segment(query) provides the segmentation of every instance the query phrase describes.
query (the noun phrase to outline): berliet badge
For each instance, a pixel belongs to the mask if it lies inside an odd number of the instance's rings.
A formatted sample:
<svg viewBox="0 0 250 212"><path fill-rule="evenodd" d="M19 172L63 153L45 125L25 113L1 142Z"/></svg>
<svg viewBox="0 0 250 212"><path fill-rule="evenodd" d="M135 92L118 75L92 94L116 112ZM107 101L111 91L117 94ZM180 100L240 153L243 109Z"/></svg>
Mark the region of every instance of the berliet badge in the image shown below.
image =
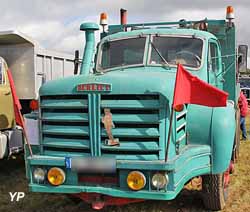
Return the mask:
<svg viewBox="0 0 250 212"><path fill-rule="evenodd" d="M115 146L120 145L119 139L118 138L114 138L112 134L112 128L115 128L115 126L112 119L112 114L109 108L104 108L104 116L102 118L102 122L104 125L106 132L108 136L108 139L105 139L105 145L110 146Z"/></svg>

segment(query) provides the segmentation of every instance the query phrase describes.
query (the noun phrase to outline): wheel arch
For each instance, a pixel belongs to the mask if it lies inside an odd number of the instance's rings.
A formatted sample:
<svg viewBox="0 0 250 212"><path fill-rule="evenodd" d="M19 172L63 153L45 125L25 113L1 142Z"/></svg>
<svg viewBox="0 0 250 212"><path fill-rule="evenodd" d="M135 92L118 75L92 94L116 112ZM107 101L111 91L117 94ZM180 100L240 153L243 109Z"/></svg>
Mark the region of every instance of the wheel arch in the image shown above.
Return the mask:
<svg viewBox="0 0 250 212"><path fill-rule="evenodd" d="M215 174L223 173L228 167L230 163L234 144L236 126L235 117L235 109L233 103L228 103L227 107L215 108L213 109L212 122L211 138L212 138L211 142L212 152L212 173Z"/></svg>

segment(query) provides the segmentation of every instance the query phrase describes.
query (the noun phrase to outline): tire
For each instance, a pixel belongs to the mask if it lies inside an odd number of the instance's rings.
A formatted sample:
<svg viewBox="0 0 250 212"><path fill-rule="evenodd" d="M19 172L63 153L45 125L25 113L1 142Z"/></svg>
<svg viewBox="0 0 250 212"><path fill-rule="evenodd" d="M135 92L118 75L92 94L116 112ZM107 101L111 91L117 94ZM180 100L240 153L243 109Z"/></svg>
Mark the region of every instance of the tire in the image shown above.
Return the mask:
<svg viewBox="0 0 250 212"><path fill-rule="evenodd" d="M202 177L202 185L203 197L203 201L204 205L207 210L217 211L222 210L225 206L228 194L228 185L225 185L224 178L224 174L218 174L214 175L210 174L212 175L206 175Z"/></svg>

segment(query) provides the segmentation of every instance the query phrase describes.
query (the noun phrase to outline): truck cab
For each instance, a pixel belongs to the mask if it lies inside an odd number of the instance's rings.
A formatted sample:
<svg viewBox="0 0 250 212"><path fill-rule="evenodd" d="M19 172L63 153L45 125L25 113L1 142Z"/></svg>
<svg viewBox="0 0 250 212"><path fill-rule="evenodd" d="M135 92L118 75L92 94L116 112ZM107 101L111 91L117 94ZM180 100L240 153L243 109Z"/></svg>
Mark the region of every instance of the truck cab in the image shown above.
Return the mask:
<svg viewBox="0 0 250 212"><path fill-rule="evenodd" d="M9 83L9 81L7 75L7 65L4 59L0 57L0 106L1 104L0 113L0 130L7 129L9 129L13 127L15 123L14 109L13 105L13 101L11 93L11 89Z"/></svg>
<svg viewBox="0 0 250 212"><path fill-rule="evenodd" d="M0 111L0 159L6 158L14 153L17 153L23 150L23 141L24 143L23 137L22 128L16 125L15 115L14 110L14 106L12 92L9 79L7 74L8 68L7 64L4 59L0 56L0 106L1 104Z"/></svg>
<svg viewBox="0 0 250 212"><path fill-rule="evenodd" d="M80 27L86 34L86 44L79 75L46 83L39 90L40 104L39 116L37 118L37 126L39 133L37 144L31 147L38 149L33 157L26 150L27 173L30 190L36 192L70 193L92 204L94 208L100 208L105 205L120 204L139 201L144 199L173 200L186 184L195 177L202 177L205 207L215 211L225 207L229 166L237 144L236 138L238 114L237 103L239 88L237 81L237 59L234 23L223 20L205 20L199 21L184 21L157 23L123 24L110 26L101 33L101 41L95 46L94 32L100 27L93 23L84 23ZM229 93L229 98L226 107L214 108L197 105L186 105L174 111L173 127L169 129L177 65L180 63L195 76L212 85ZM168 148L168 134L171 135Z"/></svg>

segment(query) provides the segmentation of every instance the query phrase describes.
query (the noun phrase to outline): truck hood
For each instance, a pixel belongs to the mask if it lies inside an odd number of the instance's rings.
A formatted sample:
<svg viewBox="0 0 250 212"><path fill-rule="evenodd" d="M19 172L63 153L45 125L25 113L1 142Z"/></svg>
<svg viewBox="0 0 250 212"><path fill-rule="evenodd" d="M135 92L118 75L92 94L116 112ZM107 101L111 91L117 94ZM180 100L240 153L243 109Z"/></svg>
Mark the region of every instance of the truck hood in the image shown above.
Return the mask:
<svg viewBox="0 0 250 212"><path fill-rule="evenodd" d="M77 91L77 85L81 84L90 83L104 83L111 84L112 89L110 93L113 94L146 94L159 93L164 96L168 98L172 99L173 92L176 74L176 68L171 69L167 70L161 67L137 67L139 68L134 68L112 71L102 74L94 74L87 76L83 76L79 75L66 78L58 80L54 80L46 83L40 89L40 96L55 95L65 95L78 94L82 92ZM102 91L96 91L97 93Z"/></svg>

